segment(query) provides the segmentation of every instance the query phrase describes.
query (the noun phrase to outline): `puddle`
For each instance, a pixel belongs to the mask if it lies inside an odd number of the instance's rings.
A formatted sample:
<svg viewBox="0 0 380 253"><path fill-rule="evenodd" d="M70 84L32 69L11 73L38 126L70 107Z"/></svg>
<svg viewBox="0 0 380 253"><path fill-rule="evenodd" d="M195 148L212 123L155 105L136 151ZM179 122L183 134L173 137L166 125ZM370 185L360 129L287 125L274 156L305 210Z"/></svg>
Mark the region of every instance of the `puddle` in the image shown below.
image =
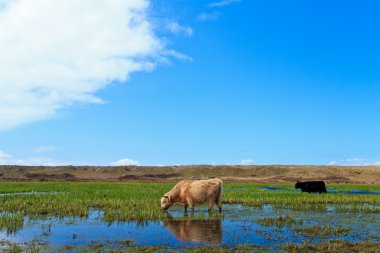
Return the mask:
<svg viewBox="0 0 380 253"><path fill-rule="evenodd" d="M271 186L265 186L267 187L263 187L263 189L268 190L280 190L280 188Z"/></svg>
<svg viewBox="0 0 380 253"><path fill-rule="evenodd" d="M374 191L368 191L355 189L353 190L328 190L328 193L333 193L350 194L380 194L380 192Z"/></svg>
<svg viewBox="0 0 380 253"><path fill-rule="evenodd" d="M241 205L224 205L224 212L222 217L215 214L208 216L206 209L198 208L193 216L190 212L186 217L182 210L171 211L167 218L161 221L133 222L113 222L109 223L104 221L104 213L100 210L91 209L89 216L85 218L73 217L60 218L56 217L36 218L24 217L23 226L15 232L9 233L4 228L0 229L0 241L5 240L17 243L25 243L37 240L41 243L53 246L63 246L67 245L80 246L86 246L95 242L99 243L108 244L129 240L138 246L151 246L160 245L177 248L206 245L214 245L233 246L237 244L252 244L269 247L276 249L289 242L300 243L304 240L316 243L330 239L341 239L353 241L367 240L380 241L380 213L350 212L339 212L330 207L323 211L308 210L304 211L292 211L286 208L280 208L267 205L260 207L249 207ZM316 235L311 237L304 234L295 232L294 227L325 226L327 225L334 228L340 227L349 228L349 233L344 235ZM263 225L259 220L265 218L271 218L275 220L282 216L290 216L294 223L283 225ZM203 214L204 220L196 219Z"/></svg>
<svg viewBox="0 0 380 253"><path fill-rule="evenodd" d="M40 195L51 194L55 194L64 193L62 192L40 192L32 191L30 192L22 192L6 193L0 193L0 196L9 196L26 195Z"/></svg>

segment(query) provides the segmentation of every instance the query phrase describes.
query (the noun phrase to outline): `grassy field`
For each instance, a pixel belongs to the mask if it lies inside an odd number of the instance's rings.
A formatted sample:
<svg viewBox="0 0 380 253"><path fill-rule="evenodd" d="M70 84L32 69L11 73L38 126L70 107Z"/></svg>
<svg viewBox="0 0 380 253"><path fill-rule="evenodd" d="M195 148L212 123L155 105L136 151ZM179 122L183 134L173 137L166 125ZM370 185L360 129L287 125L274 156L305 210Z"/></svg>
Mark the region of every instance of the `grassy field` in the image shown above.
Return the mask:
<svg viewBox="0 0 380 253"><path fill-rule="evenodd" d="M112 220L158 220L165 217L159 206L159 198L173 187L175 183L95 183L91 182L71 183L46 182L38 183L31 182L23 183L8 183L0 183L0 193L33 192L43 192L52 194L10 195L0 196L0 211L13 212L21 212L26 215L86 216L90 207L97 208L103 210L107 219ZM329 204L335 204L338 208L361 211L380 212L380 194L341 194L337 193L331 194L302 194L293 190L293 185L284 184L276 186L281 189L269 191L264 188L266 184L230 183L224 185L223 203L253 205L258 205L268 204L284 206L294 209L324 208ZM380 185L329 185L327 190L351 190L356 189L366 191L380 191Z"/></svg>
<svg viewBox="0 0 380 253"><path fill-rule="evenodd" d="M89 214L91 208L104 211L104 220L108 222L121 221L160 221L168 217L160 208L159 198L173 187L175 183L122 183L88 182L1 182L0 187L0 229L5 230L12 233L23 227L24 217L42 217L55 216L64 217L68 216L85 217ZM327 184L328 191L335 191L335 193L319 194L309 194L296 191L293 184L265 184L243 183L225 183L223 193L223 204L240 204L259 207L268 204L275 208L291 210L325 210L329 206L334 206L335 210L342 211L380 213L380 194L348 194L343 192L354 190L380 192L380 185L356 185ZM320 236L331 234L348 234L347 228L331 227L327 224L311 227L298 227L300 220L289 216L275 218L267 216L256 221L263 226L295 226L296 233L309 234L316 234ZM350 249L360 247L361 243L335 242L327 242L311 247L305 245L287 244L284 249L288 252L310 252L322 249L340 249L335 245L344 245ZM231 252L230 248L220 247L191 248L188 252ZM159 247L136 247L128 244L128 250L149 252L162 249ZM239 245L239 252L243 252L245 248L256 253L254 245ZM9 252L17 252L18 245L9 243ZM371 245L370 247L379 249L380 244L376 242L363 242ZM39 192L43 194L20 194L19 193ZM207 210L205 206L196 206L196 209L202 209ZM203 212L193 219L202 219ZM221 218L218 213L214 212L216 220ZM171 208L175 210L182 209L180 205ZM40 252L31 250L27 252ZM17 193L15 196L9 193ZM338 251L325 251L329 252L340 252Z"/></svg>

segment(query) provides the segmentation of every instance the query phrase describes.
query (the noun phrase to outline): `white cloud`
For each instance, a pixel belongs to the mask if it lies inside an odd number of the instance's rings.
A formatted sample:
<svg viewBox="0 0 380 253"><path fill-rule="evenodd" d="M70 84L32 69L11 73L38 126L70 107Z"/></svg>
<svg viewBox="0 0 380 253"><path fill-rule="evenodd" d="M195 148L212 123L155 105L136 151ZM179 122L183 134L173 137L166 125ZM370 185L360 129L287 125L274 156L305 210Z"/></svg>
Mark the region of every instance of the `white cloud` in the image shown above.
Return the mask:
<svg viewBox="0 0 380 253"><path fill-rule="evenodd" d="M214 2L207 5L210 7L221 7L229 5L233 3L236 3L241 1L239 0L220 0L222 1Z"/></svg>
<svg viewBox="0 0 380 253"><path fill-rule="evenodd" d="M31 0L0 0L0 131L26 123L47 118L55 115L58 110L77 103L102 103L101 99L96 96L96 92L105 87L113 81L125 82L134 71L151 70L161 58L165 46L161 39L156 36L147 15L149 4L148 0ZM173 23L171 28L173 32L192 34L191 28L186 28Z"/></svg>
<svg viewBox="0 0 380 253"><path fill-rule="evenodd" d="M53 166L74 165L88 165L88 163L84 162L63 162L59 161L46 157L37 157L21 158L17 158L5 152L0 150L0 165L15 165L36 166Z"/></svg>
<svg viewBox="0 0 380 253"><path fill-rule="evenodd" d="M169 56L185 61L191 61L193 60L192 57L189 56L181 53L174 50L166 50L162 52L165 56Z"/></svg>
<svg viewBox="0 0 380 253"><path fill-rule="evenodd" d="M34 148L32 151L32 153L39 154L44 153L48 153L53 152L57 150L57 147L53 146L41 146Z"/></svg>
<svg viewBox="0 0 380 253"><path fill-rule="evenodd" d="M168 30L172 33L175 34L180 35L184 35L188 37L191 37L193 35L193 31L192 28L185 26L183 26L179 24L176 22L168 22L166 25Z"/></svg>
<svg viewBox="0 0 380 253"><path fill-rule="evenodd" d="M139 165L139 162L128 158L124 158L122 159L121 159L115 162L110 163L110 165L117 166L122 166L135 165Z"/></svg>
<svg viewBox="0 0 380 253"><path fill-rule="evenodd" d="M47 157L41 156L37 154L34 156L23 158L16 157L4 151L0 150L0 165L13 165L36 166L61 166L70 165L83 166L87 166L96 165L91 163L83 161L70 161L72 162L65 161L61 161ZM108 165L116 166L139 165L139 162L128 158L124 158L114 162L113 162ZM98 166L104 166L104 164L95 164ZM49 150L45 152L51 152ZM53 149L56 150L56 148Z"/></svg>
<svg viewBox="0 0 380 253"><path fill-rule="evenodd" d="M0 150L0 158L4 158L3 159L11 157L11 155L5 152Z"/></svg>
<svg viewBox="0 0 380 253"><path fill-rule="evenodd" d="M197 18L199 21L203 22L210 21L218 19L218 17L222 14L219 12L214 12L208 13L204 12L200 14L199 14Z"/></svg>
<svg viewBox="0 0 380 253"><path fill-rule="evenodd" d="M251 159L244 159L240 161L240 164L243 165L251 165L255 162Z"/></svg>
<svg viewBox="0 0 380 253"><path fill-rule="evenodd" d="M6 164L9 159L11 159L11 155L5 152L0 150L0 165L2 164Z"/></svg>
<svg viewBox="0 0 380 253"><path fill-rule="evenodd" d="M356 158L348 158L348 159L336 161L335 160L328 163L328 165L335 165L339 166L340 165L345 166L343 165L350 166L369 166L380 165L380 158L376 159L372 159Z"/></svg>

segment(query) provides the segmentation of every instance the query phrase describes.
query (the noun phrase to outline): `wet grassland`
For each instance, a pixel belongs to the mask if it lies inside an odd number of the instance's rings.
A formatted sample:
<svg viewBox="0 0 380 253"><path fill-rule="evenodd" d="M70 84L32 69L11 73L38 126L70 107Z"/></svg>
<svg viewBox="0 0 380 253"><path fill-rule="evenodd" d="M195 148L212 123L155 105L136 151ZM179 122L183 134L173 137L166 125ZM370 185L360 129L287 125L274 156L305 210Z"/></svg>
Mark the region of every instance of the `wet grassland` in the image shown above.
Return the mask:
<svg viewBox="0 0 380 253"><path fill-rule="evenodd" d="M294 252L351 252L361 248L361 252L380 252L380 185L327 185L328 194L315 194L301 193L288 184L274 184L228 183L224 184L223 195L224 212L220 216L216 210L209 214L205 206L197 206L194 214L190 213L184 214L182 206L173 206L167 214L160 210L159 198L173 187L175 183L110 183L80 182L70 183L51 182L25 183L0 183L0 248L6 252L169 252L183 251L196 252L267 252L275 251Z"/></svg>

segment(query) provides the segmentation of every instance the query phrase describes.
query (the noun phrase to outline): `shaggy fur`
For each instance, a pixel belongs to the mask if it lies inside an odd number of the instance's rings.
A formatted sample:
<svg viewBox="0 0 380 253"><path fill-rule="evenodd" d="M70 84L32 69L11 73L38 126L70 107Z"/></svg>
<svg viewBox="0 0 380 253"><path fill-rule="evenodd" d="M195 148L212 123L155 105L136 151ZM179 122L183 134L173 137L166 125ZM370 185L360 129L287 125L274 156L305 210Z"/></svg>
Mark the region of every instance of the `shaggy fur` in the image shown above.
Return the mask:
<svg viewBox="0 0 380 253"><path fill-rule="evenodd" d="M187 207L190 207L194 212L194 204L199 204L207 202L208 210L211 211L215 203L218 207L220 213L222 210L222 189L223 183L221 179L217 178L216 179L202 180L183 180L176 184L171 191L165 193L161 199L161 208L166 210L175 203L179 203L184 205L185 211L187 211Z"/></svg>

